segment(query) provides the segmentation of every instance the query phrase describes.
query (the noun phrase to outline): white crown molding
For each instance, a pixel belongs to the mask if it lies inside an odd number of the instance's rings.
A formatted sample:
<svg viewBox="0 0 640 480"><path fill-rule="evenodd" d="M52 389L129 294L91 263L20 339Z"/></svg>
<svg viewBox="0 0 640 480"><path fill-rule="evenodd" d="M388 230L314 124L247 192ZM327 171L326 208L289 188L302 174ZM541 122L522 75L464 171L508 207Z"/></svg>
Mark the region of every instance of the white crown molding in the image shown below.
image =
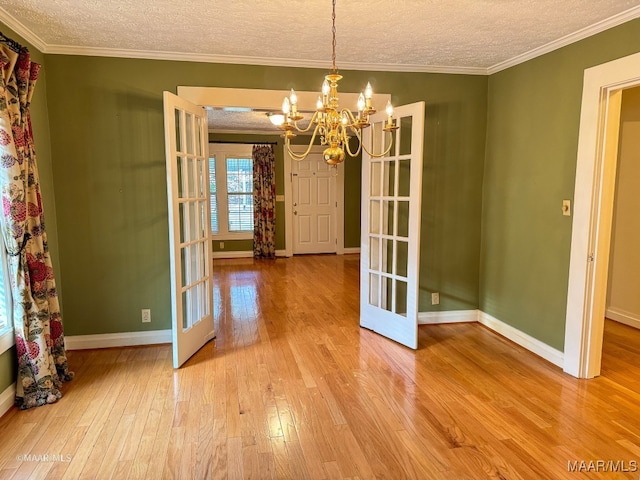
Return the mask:
<svg viewBox="0 0 640 480"><path fill-rule="evenodd" d="M487 68L486 73L490 75L520 64L558 49L589 37L634 19L640 17L640 5L630 9L572 33L553 41L512 58L496 64Z"/></svg>
<svg viewBox="0 0 640 480"><path fill-rule="evenodd" d="M281 130L261 130L257 129L253 130L245 130L240 128L238 129L209 129L207 133L214 134L220 134L227 135L225 134L246 135L253 135L276 136L280 135Z"/></svg>
<svg viewBox="0 0 640 480"><path fill-rule="evenodd" d="M316 68L327 70L330 64L326 61L302 60L297 59L203 54L183 52L137 50L133 49L118 49L47 44L37 35L0 6L0 20L45 54L73 55L179 61L288 67ZM491 75L581 40L634 19L640 17L640 6L637 6L524 53L488 67L470 67L427 65L343 63L339 66L345 70L455 74L476 75Z"/></svg>
<svg viewBox="0 0 640 480"><path fill-rule="evenodd" d="M11 409L15 403L15 392L16 392L14 383L3 391L0 395L0 418Z"/></svg>
<svg viewBox="0 0 640 480"><path fill-rule="evenodd" d="M39 50L45 54L48 47L46 43L37 35L11 14L7 12L4 8L0 7L0 20L11 29L21 36Z"/></svg>
<svg viewBox="0 0 640 480"><path fill-rule="evenodd" d="M47 45L44 53L51 54L74 55L145 59L211 63L253 65L285 67L313 68L327 71L330 67L329 62L312 60L263 57L220 55L183 52L137 50L131 49L115 49L91 47L83 47L60 45ZM349 63L344 62L339 65L341 70L431 73L462 74L473 75L487 75L487 69L482 67L437 66L421 65Z"/></svg>
<svg viewBox="0 0 640 480"><path fill-rule="evenodd" d="M486 313L480 311L478 317L478 322L495 332L505 337L515 343L561 368L564 366L564 353L525 333L510 325L505 323Z"/></svg>

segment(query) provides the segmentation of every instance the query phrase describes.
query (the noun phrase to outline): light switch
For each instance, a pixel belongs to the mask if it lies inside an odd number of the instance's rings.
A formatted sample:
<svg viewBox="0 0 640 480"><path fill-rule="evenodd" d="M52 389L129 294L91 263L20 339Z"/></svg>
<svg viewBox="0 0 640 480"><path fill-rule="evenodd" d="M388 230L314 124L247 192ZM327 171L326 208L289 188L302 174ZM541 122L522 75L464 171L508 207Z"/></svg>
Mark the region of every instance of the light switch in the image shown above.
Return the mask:
<svg viewBox="0 0 640 480"><path fill-rule="evenodd" d="M562 205L562 210L563 216L571 216L571 201L569 200L563 200Z"/></svg>

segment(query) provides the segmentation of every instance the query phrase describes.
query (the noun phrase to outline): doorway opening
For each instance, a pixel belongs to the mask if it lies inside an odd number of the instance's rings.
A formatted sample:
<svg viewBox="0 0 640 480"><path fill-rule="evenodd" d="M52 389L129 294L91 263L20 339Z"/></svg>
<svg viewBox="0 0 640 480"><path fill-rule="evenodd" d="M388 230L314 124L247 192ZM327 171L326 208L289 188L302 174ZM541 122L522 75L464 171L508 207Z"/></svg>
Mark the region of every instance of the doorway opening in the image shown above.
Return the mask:
<svg viewBox="0 0 640 480"><path fill-rule="evenodd" d="M578 378L592 378L599 375L601 370L604 324L613 214L620 120L623 91L640 85L640 54L635 54L585 70L574 198L575 207L572 232L564 354L564 371Z"/></svg>

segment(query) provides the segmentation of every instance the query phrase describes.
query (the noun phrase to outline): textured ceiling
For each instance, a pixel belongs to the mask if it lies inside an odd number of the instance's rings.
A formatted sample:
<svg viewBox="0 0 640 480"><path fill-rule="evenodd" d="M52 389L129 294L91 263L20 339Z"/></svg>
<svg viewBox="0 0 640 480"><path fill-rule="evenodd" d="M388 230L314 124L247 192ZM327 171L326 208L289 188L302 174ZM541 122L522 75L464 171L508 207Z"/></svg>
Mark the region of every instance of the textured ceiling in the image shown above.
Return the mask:
<svg viewBox="0 0 640 480"><path fill-rule="evenodd" d="M0 0L0 19L45 52L56 53L82 53L82 49L107 55L163 57L175 58L181 54L207 60L235 59L241 63L320 66L328 69L331 57L331 0L262 0L226 1L202 0ZM428 71L432 69L487 69L598 24L620 16L625 20L640 16L640 0L337 0L337 55L339 68Z"/></svg>
<svg viewBox="0 0 640 480"><path fill-rule="evenodd" d="M252 64L315 67L329 69L331 65L331 0L325 0L29 0L0 0L0 20L45 53L78 54ZM342 69L442 72L485 74L495 72L621 23L640 16L640 0L336 0L337 66ZM216 110L209 113L211 130L263 130L272 128L263 112L251 114Z"/></svg>

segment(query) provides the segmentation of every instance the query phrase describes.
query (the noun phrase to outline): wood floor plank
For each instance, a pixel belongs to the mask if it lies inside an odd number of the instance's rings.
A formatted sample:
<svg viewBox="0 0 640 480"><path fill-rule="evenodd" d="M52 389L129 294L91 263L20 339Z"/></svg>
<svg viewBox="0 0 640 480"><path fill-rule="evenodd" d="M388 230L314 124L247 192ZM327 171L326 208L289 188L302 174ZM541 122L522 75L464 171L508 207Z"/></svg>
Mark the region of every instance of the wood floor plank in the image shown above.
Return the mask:
<svg viewBox="0 0 640 480"><path fill-rule="evenodd" d="M65 478L180 479L399 479L440 480L477 479L570 480L575 478L639 480L636 472L570 472L571 462L640 460L640 330L606 320L601 377L587 381L577 379L476 323L420 326L419 347L415 352L359 327L359 256L322 255L263 261L245 259L214 261L215 337L178 370L172 370L170 345L161 345L69 352L68 360L77 377L64 386L64 397L56 404L23 412L12 408L0 421L0 478L59 479ZM19 454L50 455L55 461L30 461Z"/></svg>

